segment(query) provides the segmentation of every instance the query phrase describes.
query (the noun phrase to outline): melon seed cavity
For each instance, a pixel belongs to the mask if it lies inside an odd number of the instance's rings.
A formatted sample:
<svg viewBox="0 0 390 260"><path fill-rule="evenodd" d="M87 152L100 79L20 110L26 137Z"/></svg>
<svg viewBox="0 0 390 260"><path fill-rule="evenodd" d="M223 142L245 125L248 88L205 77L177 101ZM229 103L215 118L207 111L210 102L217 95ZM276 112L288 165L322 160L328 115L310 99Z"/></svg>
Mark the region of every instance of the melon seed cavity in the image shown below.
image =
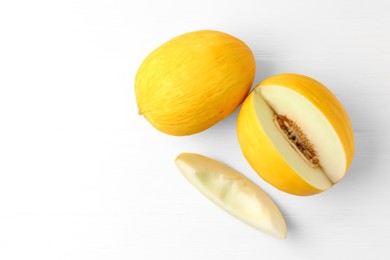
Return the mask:
<svg viewBox="0 0 390 260"><path fill-rule="evenodd" d="M279 130L290 144L311 167L315 168L320 167L320 163L313 146L301 129L296 123L284 115L279 115L275 113L273 120L275 124Z"/></svg>

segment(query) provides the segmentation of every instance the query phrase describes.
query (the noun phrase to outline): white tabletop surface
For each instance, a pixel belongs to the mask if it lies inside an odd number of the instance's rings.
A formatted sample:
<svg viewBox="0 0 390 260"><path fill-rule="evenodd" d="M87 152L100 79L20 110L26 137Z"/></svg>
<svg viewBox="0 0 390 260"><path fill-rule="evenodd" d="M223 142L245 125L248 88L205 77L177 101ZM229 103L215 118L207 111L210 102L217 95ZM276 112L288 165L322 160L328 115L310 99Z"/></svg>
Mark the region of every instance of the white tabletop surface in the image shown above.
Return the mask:
<svg viewBox="0 0 390 260"><path fill-rule="evenodd" d="M390 115L390 1L361 0L293 1L282 0L196 1L165 0L161 1L92 0L0 1L0 259L73 259L173 259L390 259ZM237 112L207 131L188 137L173 137L160 133L138 114L134 94L134 80L137 69L145 56L157 46L177 35L198 29L214 29L229 33L243 40L253 49L257 63L255 84L272 75L284 72L302 73L316 78L333 91L346 108L354 126L356 153L352 166L344 179L327 192L309 197L299 197L280 192L258 177L245 160L239 148L235 133ZM215 206L188 183L174 166L173 160L180 152L198 152L215 158L240 171L266 191L281 208L288 224L288 238L282 242L246 226Z"/></svg>

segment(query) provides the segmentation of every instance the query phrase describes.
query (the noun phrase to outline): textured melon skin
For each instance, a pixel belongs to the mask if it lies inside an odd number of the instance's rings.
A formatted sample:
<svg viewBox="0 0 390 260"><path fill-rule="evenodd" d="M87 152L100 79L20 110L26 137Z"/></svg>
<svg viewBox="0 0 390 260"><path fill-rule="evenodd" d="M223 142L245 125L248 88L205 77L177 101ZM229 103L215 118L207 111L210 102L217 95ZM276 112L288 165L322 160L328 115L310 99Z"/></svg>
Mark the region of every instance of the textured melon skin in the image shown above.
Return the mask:
<svg viewBox="0 0 390 260"><path fill-rule="evenodd" d="M184 34L172 39L159 47L147 56L137 72L135 84L135 92L139 111L155 128L165 133L178 136L195 134L209 128L229 115L241 104L247 95L253 82L255 71L255 59L249 47L242 41L228 34L216 31L203 30Z"/></svg>
<svg viewBox="0 0 390 260"><path fill-rule="evenodd" d="M352 125L346 112L341 104L333 94L324 86L319 82L307 76L296 74L287 73L277 75L269 78L260 83L245 100L238 115L237 128L237 135L241 149L245 157L254 170L266 181L278 189L288 193L303 196L313 195L324 191L317 188L306 181L296 172L289 165L269 139L259 124L257 115L254 106L254 96L261 87L283 86L299 93L309 100L327 119L333 127L342 143L346 162L345 174L352 162L354 151L354 141Z"/></svg>

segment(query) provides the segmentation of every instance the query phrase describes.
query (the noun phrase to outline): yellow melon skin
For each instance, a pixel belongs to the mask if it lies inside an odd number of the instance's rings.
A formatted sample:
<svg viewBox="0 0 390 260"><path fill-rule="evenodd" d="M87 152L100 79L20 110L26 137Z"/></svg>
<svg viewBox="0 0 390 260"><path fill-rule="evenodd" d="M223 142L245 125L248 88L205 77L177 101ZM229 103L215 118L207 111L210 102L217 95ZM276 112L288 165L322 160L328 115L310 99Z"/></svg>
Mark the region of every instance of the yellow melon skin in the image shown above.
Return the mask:
<svg viewBox="0 0 390 260"><path fill-rule="evenodd" d="M135 83L135 92L139 112L159 131L172 135L179 136L195 134L209 128L229 115L240 105L247 95L253 82L255 71L255 59L249 47L242 41L228 34L216 31L205 30L187 33L172 39L159 47L147 56L141 65L137 73Z"/></svg>
<svg viewBox="0 0 390 260"><path fill-rule="evenodd" d="M237 127L237 134L241 149L245 157L254 170L266 181L278 189L288 193L303 196L312 195L323 191L316 188L306 181L288 164L268 138L258 121L258 116L254 108L254 97L257 93L254 89L244 102L238 116ZM269 78L260 83L256 88L261 88L265 86L282 86L298 92L309 100L315 107L319 109L331 124L335 130L343 146L347 163L345 173L352 162L354 150L353 133L352 126L347 114L342 106L333 94L319 82L311 78L302 75L294 74L281 74Z"/></svg>

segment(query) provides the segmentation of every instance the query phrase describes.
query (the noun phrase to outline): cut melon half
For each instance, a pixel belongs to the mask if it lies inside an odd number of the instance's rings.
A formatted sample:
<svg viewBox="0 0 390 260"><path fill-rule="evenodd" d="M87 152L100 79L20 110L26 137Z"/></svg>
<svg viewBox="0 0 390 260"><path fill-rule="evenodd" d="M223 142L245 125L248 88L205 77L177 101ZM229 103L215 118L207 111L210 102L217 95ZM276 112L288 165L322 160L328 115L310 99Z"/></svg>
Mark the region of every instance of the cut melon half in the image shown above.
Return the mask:
<svg viewBox="0 0 390 260"><path fill-rule="evenodd" d="M266 193L248 179L236 171L225 165L215 160L198 154L190 153L182 153L176 158L175 162L177 166L186 179L202 193L213 202L232 215L244 222L270 235L280 239L285 239L287 230L285 221L279 209Z"/></svg>
<svg viewBox="0 0 390 260"><path fill-rule="evenodd" d="M327 190L343 178L352 160L354 147L352 126L347 114L341 104L329 90L316 80L302 75L292 74L280 74L264 81L256 87L246 99L240 111L237 124L237 132L240 145L244 155L251 165L261 177L278 189L297 195L311 195Z"/></svg>

